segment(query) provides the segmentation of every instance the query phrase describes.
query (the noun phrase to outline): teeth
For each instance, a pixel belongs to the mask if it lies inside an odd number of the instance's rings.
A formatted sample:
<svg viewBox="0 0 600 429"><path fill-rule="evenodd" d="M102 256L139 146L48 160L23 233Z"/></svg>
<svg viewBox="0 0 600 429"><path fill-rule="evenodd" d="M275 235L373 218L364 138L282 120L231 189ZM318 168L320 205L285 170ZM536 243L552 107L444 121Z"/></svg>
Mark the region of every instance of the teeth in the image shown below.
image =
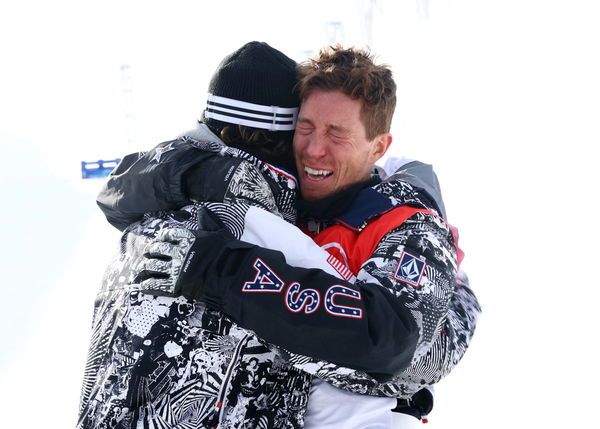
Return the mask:
<svg viewBox="0 0 600 429"><path fill-rule="evenodd" d="M313 169L309 167L305 166L305 172L309 174L309 175L318 176L327 176L333 173L331 172L333 171L323 170L319 170Z"/></svg>

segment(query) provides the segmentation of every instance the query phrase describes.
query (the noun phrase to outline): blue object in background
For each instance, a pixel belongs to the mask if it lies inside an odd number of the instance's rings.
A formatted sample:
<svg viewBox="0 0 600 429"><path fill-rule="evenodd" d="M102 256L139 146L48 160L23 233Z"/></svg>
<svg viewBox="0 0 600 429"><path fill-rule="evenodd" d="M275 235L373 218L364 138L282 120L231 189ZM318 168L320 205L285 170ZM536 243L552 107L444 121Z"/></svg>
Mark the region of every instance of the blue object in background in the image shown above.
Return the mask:
<svg viewBox="0 0 600 429"><path fill-rule="evenodd" d="M117 158L112 160L101 160L89 162L83 161L81 162L82 178L83 179L103 178L108 176L113 169L117 166L121 159Z"/></svg>

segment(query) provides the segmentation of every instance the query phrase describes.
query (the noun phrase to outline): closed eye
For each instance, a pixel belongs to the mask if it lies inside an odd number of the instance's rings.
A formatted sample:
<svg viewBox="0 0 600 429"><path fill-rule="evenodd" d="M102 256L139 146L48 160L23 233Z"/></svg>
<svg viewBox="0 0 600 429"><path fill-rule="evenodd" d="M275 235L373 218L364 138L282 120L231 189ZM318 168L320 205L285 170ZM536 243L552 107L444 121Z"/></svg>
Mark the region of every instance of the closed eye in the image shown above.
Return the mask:
<svg viewBox="0 0 600 429"><path fill-rule="evenodd" d="M307 124L298 124L296 128L296 132L302 134L308 134L312 132L313 131L313 127Z"/></svg>
<svg viewBox="0 0 600 429"><path fill-rule="evenodd" d="M329 135L332 140L337 143L342 143L348 140L347 136L346 135L334 132L330 132Z"/></svg>
<svg viewBox="0 0 600 429"><path fill-rule="evenodd" d="M343 142L348 140L349 134L348 130L346 128L339 126L334 125L329 128L328 133L331 139L337 142Z"/></svg>

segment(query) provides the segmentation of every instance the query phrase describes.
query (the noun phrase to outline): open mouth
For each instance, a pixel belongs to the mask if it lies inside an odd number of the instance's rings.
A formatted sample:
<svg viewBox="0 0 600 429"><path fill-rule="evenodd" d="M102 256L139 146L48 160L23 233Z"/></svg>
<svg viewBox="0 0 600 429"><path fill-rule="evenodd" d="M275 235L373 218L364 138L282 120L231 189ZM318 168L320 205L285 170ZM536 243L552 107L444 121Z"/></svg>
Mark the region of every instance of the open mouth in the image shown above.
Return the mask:
<svg viewBox="0 0 600 429"><path fill-rule="evenodd" d="M326 178L332 175L333 173L332 171L326 170L320 170L311 168L305 165L304 170L307 175L309 179L318 181Z"/></svg>

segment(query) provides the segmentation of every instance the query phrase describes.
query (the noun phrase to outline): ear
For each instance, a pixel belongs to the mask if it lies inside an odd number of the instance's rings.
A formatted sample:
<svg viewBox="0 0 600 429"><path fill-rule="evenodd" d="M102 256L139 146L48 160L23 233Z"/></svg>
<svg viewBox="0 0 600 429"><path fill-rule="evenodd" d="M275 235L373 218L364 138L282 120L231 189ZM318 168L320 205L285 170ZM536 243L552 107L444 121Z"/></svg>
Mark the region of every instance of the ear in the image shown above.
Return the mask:
<svg viewBox="0 0 600 429"><path fill-rule="evenodd" d="M382 133L375 137L372 142L371 161L373 164L377 161L386 153L392 142L392 135L389 133Z"/></svg>

